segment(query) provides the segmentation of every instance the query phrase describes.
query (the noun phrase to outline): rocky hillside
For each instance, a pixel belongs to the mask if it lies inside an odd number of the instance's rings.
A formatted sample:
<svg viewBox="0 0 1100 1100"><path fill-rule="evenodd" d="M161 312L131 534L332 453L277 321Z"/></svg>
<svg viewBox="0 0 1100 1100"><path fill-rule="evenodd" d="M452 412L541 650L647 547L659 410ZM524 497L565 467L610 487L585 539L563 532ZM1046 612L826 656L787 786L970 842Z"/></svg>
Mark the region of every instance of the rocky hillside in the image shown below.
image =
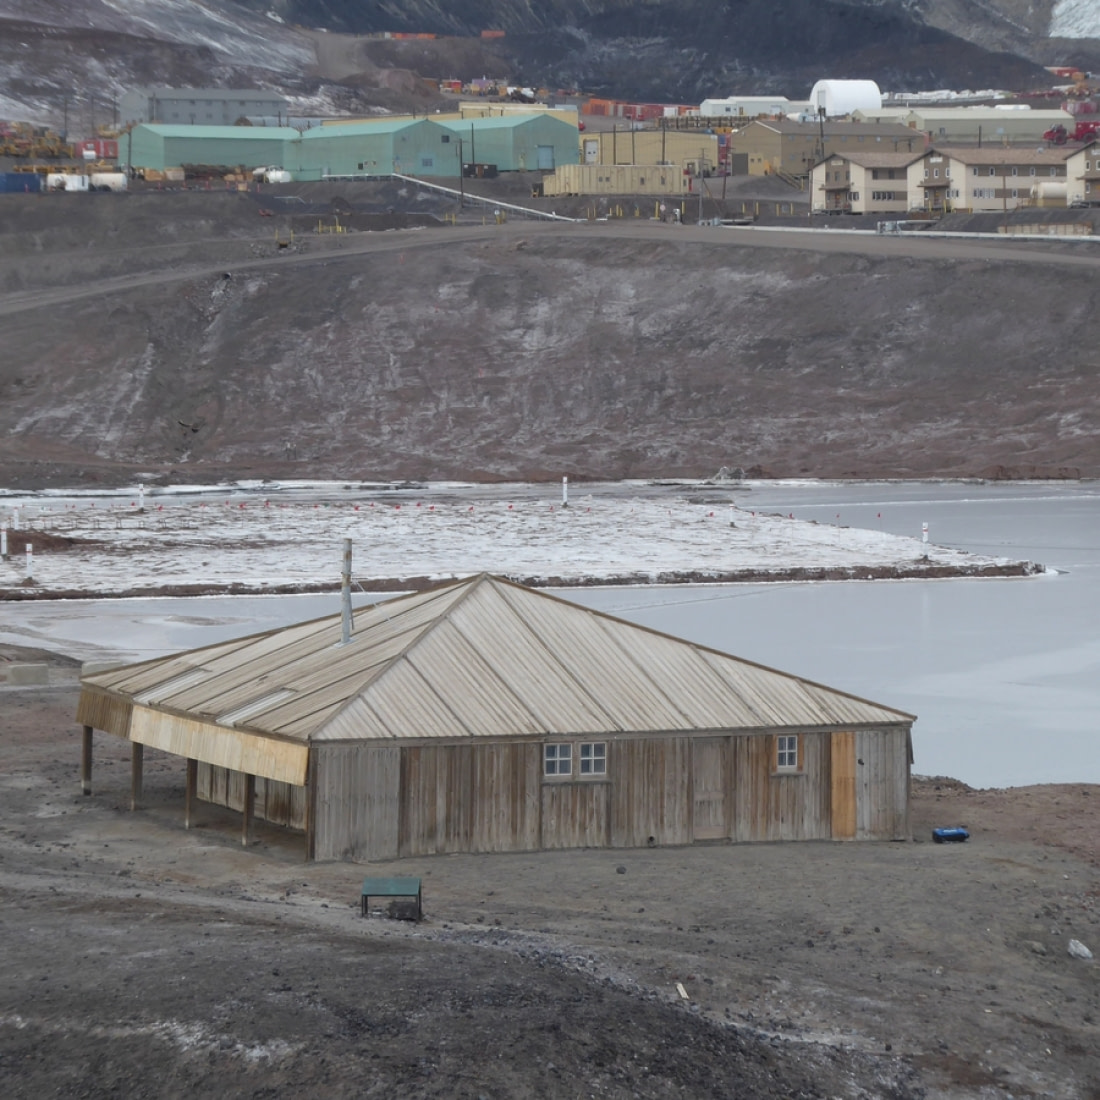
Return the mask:
<svg viewBox="0 0 1100 1100"><path fill-rule="evenodd" d="M474 478L705 476L725 467L814 476L1100 474L1100 399L1091 347L1097 306L1087 246L966 244L824 234L808 239L647 223L483 226L476 215L457 228L299 239L296 252L277 251L272 235L283 219L259 219L254 201L226 193L6 197L0 282L6 354L0 365L0 485L132 477L137 471L188 480L220 476Z"/></svg>

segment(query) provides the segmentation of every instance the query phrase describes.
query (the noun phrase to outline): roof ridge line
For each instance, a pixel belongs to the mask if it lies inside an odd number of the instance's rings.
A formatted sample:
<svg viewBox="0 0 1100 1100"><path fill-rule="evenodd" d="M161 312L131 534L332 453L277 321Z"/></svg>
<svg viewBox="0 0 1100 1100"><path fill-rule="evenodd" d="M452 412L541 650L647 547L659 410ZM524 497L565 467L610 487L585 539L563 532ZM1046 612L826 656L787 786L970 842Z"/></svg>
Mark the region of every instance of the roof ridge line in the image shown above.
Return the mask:
<svg viewBox="0 0 1100 1100"><path fill-rule="evenodd" d="M409 631L413 635L402 649L379 667L372 676L368 679L330 715L323 724L312 731L307 740L312 741L318 732L340 716L358 700L365 691L382 680L390 670L405 659L413 648L442 621L448 618L452 610L466 599L473 588L491 574L483 572L472 577L460 578L444 582L434 588L425 591L441 593L450 588L464 585L468 587L443 614L426 622L420 630ZM414 597L425 593L413 593ZM354 644L354 633L352 639L349 644Z"/></svg>

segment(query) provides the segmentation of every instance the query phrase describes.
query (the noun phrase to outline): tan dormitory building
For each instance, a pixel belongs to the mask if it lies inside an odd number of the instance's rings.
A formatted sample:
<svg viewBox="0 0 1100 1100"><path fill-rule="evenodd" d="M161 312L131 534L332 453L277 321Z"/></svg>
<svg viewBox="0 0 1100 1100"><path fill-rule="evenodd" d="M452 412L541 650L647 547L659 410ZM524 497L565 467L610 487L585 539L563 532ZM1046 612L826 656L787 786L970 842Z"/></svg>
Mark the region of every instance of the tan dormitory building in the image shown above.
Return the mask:
<svg viewBox="0 0 1100 1100"><path fill-rule="evenodd" d="M1077 149L1068 155L1066 162L1067 201L1068 205L1100 205L1100 140Z"/></svg>
<svg viewBox="0 0 1100 1100"><path fill-rule="evenodd" d="M1064 146L1045 149L998 147L960 147L940 145L930 150L925 160L921 181L921 208L934 212L965 210L975 212L1001 212L1031 205L1066 205L1066 161L1071 153Z"/></svg>
<svg viewBox="0 0 1100 1100"><path fill-rule="evenodd" d="M789 120L756 120L728 135L730 167L733 175L779 175L802 181L808 179L813 166L823 159L822 143L825 156L858 151L921 153L926 147L924 136L904 125L865 123L850 121L800 122Z"/></svg>
<svg viewBox="0 0 1100 1100"><path fill-rule="evenodd" d="M883 151L871 149L854 151L830 157L813 167L810 184L811 208L814 212L904 214L911 209L912 200L921 179L925 153Z"/></svg>
<svg viewBox="0 0 1100 1100"><path fill-rule="evenodd" d="M1073 175L1080 178L1077 188L1083 191L1088 162L1096 173L1096 160L1062 147L1043 149L938 145L918 155L854 151L829 157L814 166L811 181L811 209L820 212L899 215L913 210L940 214L959 211L985 212L1013 210L1024 206L1067 205L1067 160L1076 157Z"/></svg>

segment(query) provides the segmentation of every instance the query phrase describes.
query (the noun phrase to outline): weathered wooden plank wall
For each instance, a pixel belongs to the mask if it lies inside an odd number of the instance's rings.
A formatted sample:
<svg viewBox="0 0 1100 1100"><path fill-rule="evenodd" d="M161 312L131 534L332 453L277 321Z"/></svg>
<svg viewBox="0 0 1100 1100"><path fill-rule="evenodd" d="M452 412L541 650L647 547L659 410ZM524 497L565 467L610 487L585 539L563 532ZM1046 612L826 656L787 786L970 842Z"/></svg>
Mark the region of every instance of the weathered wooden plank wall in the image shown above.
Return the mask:
<svg viewBox="0 0 1100 1100"><path fill-rule="evenodd" d="M732 757L731 738L703 738L692 740L693 793L694 797L692 829L694 840L724 839L731 837L732 802Z"/></svg>
<svg viewBox="0 0 1100 1100"><path fill-rule="evenodd" d="M850 732L833 732L830 736L831 803L832 836L838 839L854 839L856 835L856 765L855 733Z"/></svg>
<svg viewBox="0 0 1100 1100"><path fill-rule="evenodd" d="M907 839L910 834L908 820L909 758L907 739L904 731L891 730L859 731L855 737L857 821L856 838L861 839Z"/></svg>
<svg viewBox="0 0 1100 1100"><path fill-rule="evenodd" d="M76 718L77 723L84 725L125 738L129 737L132 709L132 702L85 688L81 691Z"/></svg>
<svg viewBox="0 0 1100 1100"><path fill-rule="evenodd" d="M464 851L469 850L473 819L473 758L476 747L468 745L451 746L411 747L401 750L400 774L399 851L401 856Z"/></svg>
<svg viewBox="0 0 1100 1100"><path fill-rule="evenodd" d="M652 843L660 845L691 843L692 775L690 738L668 737L615 742L610 748L608 765L611 784L611 845L617 847L639 847Z"/></svg>
<svg viewBox="0 0 1100 1100"><path fill-rule="evenodd" d="M537 849L540 841L541 745L522 743L484 745L475 750L473 761L473 822L471 845L472 851L512 851Z"/></svg>
<svg viewBox="0 0 1100 1100"><path fill-rule="evenodd" d="M396 858L398 854L399 793L401 780L401 749L395 745L332 744L312 746L311 764L316 770L314 785L316 801L313 812L313 856L317 859L371 860Z"/></svg>
<svg viewBox="0 0 1100 1100"><path fill-rule="evenodd" d="M546 849L589 847L607 847L610 839L610 785L606 782L549 782L542 786L541 830L541 846Z"/></svg>
<svg viewBox="0 0 1100 1100"><path fill-rule="evenodd" d="M831 836L830 795L829 737L822 734L803 734L801 738L801 770L796 774L776 772L775 736L769 734L734 738L733 786L734 792L734 840L741 842L769 840L823 839Z"/></svg>
<svg viewBox="0 0 1100 1100"><path fill-rule="evenodd" d="M316 792L314 858L371 860L460 851L512 851L576 847L669 845L728 838L738 842L838 838L881 839L907 836L909 764L905 730L802 734L798 773L777 772L774 734L699 738L668 736L615 741L609 745L607 778L588 780L546 780L542 775L542 744L530 742L477 745L415 746L341 744L313 746ZM256 782L256 815L292 828L306 828L307 788L262 778ZM198 770L198 797L240 811L243 805L244 775L239 771L203 763Z"/></svg>

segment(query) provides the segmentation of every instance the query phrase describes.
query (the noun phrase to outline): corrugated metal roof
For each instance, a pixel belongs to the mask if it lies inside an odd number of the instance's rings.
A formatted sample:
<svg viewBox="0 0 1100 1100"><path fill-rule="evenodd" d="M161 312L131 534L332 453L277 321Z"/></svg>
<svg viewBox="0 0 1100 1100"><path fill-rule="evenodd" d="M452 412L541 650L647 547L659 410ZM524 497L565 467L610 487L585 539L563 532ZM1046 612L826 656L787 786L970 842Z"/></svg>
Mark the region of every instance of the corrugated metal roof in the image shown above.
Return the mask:
<svg viewBox="0 0 1100 1100"><path fill-rule="evenodd" d="M145 706L216 723L219 716L234 718L236 728L289 740L454 739L489 737L880 725L912 722L912 715L626 622L485 574L357 610L350 644L341 646L341 617L337 615L177 655L85 676L84 686L140 700Z"/></svg>
<svg viewBox="0 0 1100 1100"><path fill-rule="evenodd" d="M295 140L300 136L297 130L289 127L268 127L221 125L164 123L145 123L135 128L166 138L183 138L195 140L226 139L246 141L257 140L278 141Z"/></svg>
<svg viewBox="0 0 1100 1100"><path fill-rule="evenodd" d="M367 136L379 134L392 134L416 126L422 126L426 123L435 125L435 119L400 117L348 121L340 120L327 120L319 127L314 127L301 133L302 140L318 140L326 138L352 136L356 135Z"/></svg>
<svg viewBox="0 0 1100 1100"><path fill-rule="evenodd" d="M509 131L546 119L556 125L577 128L575 124L567 120L545 112L531 112L483 117L458 119L448 118L433 118L440 126L461 136L468 135L472 126L475 134L484 131L500 130Z"/></svg>

